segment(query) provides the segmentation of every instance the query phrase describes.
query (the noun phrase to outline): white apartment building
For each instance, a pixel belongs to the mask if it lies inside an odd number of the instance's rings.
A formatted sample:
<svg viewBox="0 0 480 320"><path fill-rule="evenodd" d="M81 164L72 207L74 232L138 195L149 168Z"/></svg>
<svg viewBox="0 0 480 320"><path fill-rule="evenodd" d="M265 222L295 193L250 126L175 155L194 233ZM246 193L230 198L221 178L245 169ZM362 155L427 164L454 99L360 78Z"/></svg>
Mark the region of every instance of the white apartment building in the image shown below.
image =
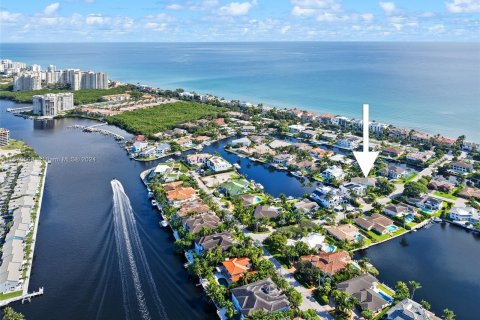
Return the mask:
<svg viewBox="0 0 480 320"><path fill-rule="evenodd" d="M38 95L33 96L33 113L38 115L47 116L55 116L66 111L74 109L74 104L73 93L60 93L56 94L52 94Z"/></svg>
<svg viewBox="0 0 480 320"><path fill-rule="evenodd" d="M9 130L5 128L0 128L0 146L5 146L9 144Z"/></svg>
<svg viewBox="0 0 480 320"><path fill-rule="evenodd" d="M13 90L15 91L32 90L40 90L41 88L41 74L37 72L26 72L14 77L13 84Z"/></svg>

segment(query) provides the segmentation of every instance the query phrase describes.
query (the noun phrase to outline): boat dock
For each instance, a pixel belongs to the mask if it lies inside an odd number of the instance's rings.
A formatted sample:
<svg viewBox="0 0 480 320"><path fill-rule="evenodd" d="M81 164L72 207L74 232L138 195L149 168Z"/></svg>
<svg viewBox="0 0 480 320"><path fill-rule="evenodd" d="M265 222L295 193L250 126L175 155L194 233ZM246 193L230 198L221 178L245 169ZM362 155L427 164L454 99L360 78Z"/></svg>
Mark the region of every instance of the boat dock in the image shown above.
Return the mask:
<svg viewBox="0 0 480 320"><path fill-rule="evenodd" d="M122 136L111 131L105 129L101 129L97 128L97 127L105 125L107 123L101 123L103 124L99 124L91 126L74 125L67 128L71 128L80 129L85 132L97 132L102 134L105 135L114 137L116 141L124 141L125 137Z"/></svg>
<svg viewBox="0 0 480 320"><path fill-rule="evenodd" d="M0 301L0 307L3 307L8 305L14 302L21 301L22 305L26 302L31 302L32 297L33 298L44 294L44 288L40 287L38 290L31 293L25 294L20 295L12 298Z"/></svg>

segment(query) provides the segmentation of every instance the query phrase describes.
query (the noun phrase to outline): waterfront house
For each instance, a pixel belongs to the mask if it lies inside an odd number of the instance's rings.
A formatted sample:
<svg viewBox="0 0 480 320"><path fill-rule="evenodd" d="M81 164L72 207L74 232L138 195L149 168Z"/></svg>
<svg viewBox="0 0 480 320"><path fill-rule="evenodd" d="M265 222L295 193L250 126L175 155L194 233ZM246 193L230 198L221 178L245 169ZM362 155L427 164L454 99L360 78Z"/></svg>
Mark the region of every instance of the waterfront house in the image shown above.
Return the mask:
<svg viewBox="0 0 480 320"><path fill-rule="evenodd" d="M148 147L148 143L145 141L135 141L130 149L132 153L137 153Z"/></svg>
<svg viewBox="0 0 480 320"><path fill-rule="evenodd" d="M302 114L303 116L304 111L300 110L295 108L296 109L291 109L287 111L290 114L296 117L301 118Z"/></svg>
<svg viewBox="0 0 480 320"><path fill-rule="evenodd" d="M391 204L386 206L383 210L383 213L388 216L393 217L398 217L409 216L413 217L415 213L415 209L412 207L408 205L404 204Z"/></svg>
<svg viewBox="0 0 480 320"><path fill-rule="evenodd" d="M304 213L308 213L313 211L318 210L319 207L317 203L313 201L311 201L307 199L302 199L301 201L297 202L294 204L294 208L298 211Z"/></svg>
<svg viewBox="0 0 480 320"><path fill-rule="evenodd" d="M326 113L320 114L318 118L320 119L322 123L327 124L331 124L331 119L335 118L334 117L333 115Z"/></svg>
<svg viewBox="0 0 480 320"><path fill-rule="evenodd" d="M319 269L328 276L332 276L345 268L348 264L352 262L349 253L345 251L340 251L336 252L332 252L328 253L324 252L320 252L319 254L314 254L300 257L300 259L305 262L309 262L315 267Z"/></svg>
<svg viewBox="0 0 480 320"><path fill-rule="evenodd" d="M331 226L326 227L327 233L331 235L336 239L340 241L345 241L352 242L357 241L362 237L358 228L350 224L343 224L345 225Z"/></svg>
<svg viewBox="0 0 480 320"><path fill-rule="evenodd" d="M184 129L178 128L174 128L173 130L173 134L177 136L184 136L188 134L188 131Z"/></svg>
<svg viewBox="0 0 480 320"><path fill-rule="evenodd" d="M165 191L169 191L174 190L179 187L183 184L183 181L172 181L174 182L169 182L162 185Z"/></svg>
<svg viewBox="0 0 480 320"><path fill-rule="evenodd" d="M150 146L146 148L145 148L139 152L139 157L146 158L148 158L156 155L156 147L154 146Z"/></svg>
<svg viewBox="0 0 480 320"><path fill-rule="evenodd" d="M233 140L231 141L231 145L235 147L242 146L243 146L247 147L251 145L251 141L248 138L244 137L239 139Z"/></svg>
<svg viewBox="0 0 480 320"><path fill-rule="evenodd" d="M480 216L478 212L475 208L471 207L461 207L457 206L450 209L449 216L452 219L456 221L463 222L468 222L472 224L474 224L478 222L480 222Z"/></svg>
<svg viewBox="0 0 480 320"><path fill-rule="evenodd" d="M334 166L330 166L320 174L326 181L343 181L343 180L345 177L345 173L344 173L342 168L340 167Z"/></svg>
<svg viewBox="0 0 480 320"><path fill-rule="evenodd" d="M228 258L222 262L222 266L221 271L222 273L230 283L236 282L248 273L251 269L252 265L250 259L247 257L243 257L241 258L231 258L233 259Z"/></svg>
<svg viewBox="0 0 480 320"><path fill-rule="evenodd" d="M430 142L430 141L433 137L432 135L425 133L413 131L410 137L410 140L414 142L423 143Z"/></svg>
<svg viewBox="0 0 480 320"><path fill-rule="evenodd" d="M162 143L158 145L157 145L156 149L156 153L160 156L164 156L170 152L171 148L170 144L166 143Z"/></svg>
<svg viewBox="0 0 480 320"><path fill-rule="evenodd" d="M437 144L451 147L452 146L456 143L456 140L454 139L441 136L439 136L434 138L434 142Z"/></svg>
<svg viewBox="0 0 480 320"><path fill-rule="evenodd" d="M337 284L337 289L343 291L347 293L351 296L357 298L359 306L364 310L369 310L374 313L377 313L390 304L390 302L384 299L377 291L377 285L379 282L375 277L367 273Z"/></svg>
<svg viewBox="0 0 480 320"><path fill-rule="evenodd" d="M269 146L265 145L258 145L254 147L253 154L257 156L270 155L275 155L275 151L270 148Z"/></svg>
<svg viewBox="0 0 480 320"><path fill-rule="evenodd" d="M335 117L330 119L331 124L339 126L344 128L350 126L351 122L351 120L345 117L341 116L337 116Z"/></svg>
<svg viewBox="0 0 480 320"><path fill-rule="evenodd" d="M426 309L420 304L408 298L406 298L398 303L387 311L385 320L442 320L433 313Z"/></svg>
<svg viewBox="0 0 480 320"><path fill-rule="evenodd" d="M182 218L186 216L189 216L208 212L210 209L208 205L204 203L202 199L195 199L193 200L185 201L180 204L180 208L177 210L176 215L177 217Z"/></svg>
<svg viewBox="0 0 480 320"><path fill-rule="evenodd" d="M179 145L186 148L190 148L194 146L194 145L191 138L189 137L182 137L184 138L179 138L175 140Z"/></svg>
<svg viewBox="0 0 480 320"><path fill-rule="evenodd" d="M256 127L251 125L245 125L241 127L241 133L245 135L247 135L255 132L256 131Z"/></svg>
<svg viewBox="0 0 480 320"><path fill-rule="evenodd" d="M206 164L209 169L214 172L220 172L230 170L234 167L230 164L230 163L221 157L219 156L213 156L208 159L207 158Z"/></svg>
<svg viewBox="0 0 480 320"><path fill-rule="evenodd" d="M186 160L187 164L192 165L190 166L202 165L206 163L208 159L212 157L212 155L207 153L201 153L199 154L191 154L186 157Z"/></svg>
<svg viewBox="0 0 480 320"><path fill-rule="evenodd" d="M289 133L293 134L297 134L305 130L306 129L305 126L301 125L294 124L296 125L289 125L288 128Z"/></svg>
<svg viewBox="0 0 480 320"><path fill-rule="evenodd" d="M182 218L183 225L186 231L194 234L198 233L204 229L214 229L218 227L221 223L220 218L213 213L211 212Z"/></svg>
<svg viewBox="0 0 480 320"><path fill-rule="evenodd" d="M0 293L6 293L10 292L15 291L20 283L20 278L22 274L22 263L8 261L4 259L0 267Z"/></svg>
<svg viewBox="0 0 480 320"><path fill-rule="evenodd" d="M315 139L317 135L317 132L314 130L305 130L301 132L300 136L305 139Z"/></svg>
<svg viewBox="0 0 480 320"><path fill-rule="evenodd" d="M231 180L221 184L219 187L219 191L225 195L226 196L235 196L249 192L251 190L249 187L249 183L247 180L243 179L233 179Z"/></svg>
<svg viewBox="0 0 480 320"><path fill-rule="evenodd" d="M219 246L223 252L228 249L234 244L234 240L232 235L228 232L221 232L223 233L218 233L210 235L204 236L195 241L195 250L196 254L200 256L203 252L211 250Z"/></svg>
<svg viewBox="0 0 480 320"><path fill-rule="evenodd" d="M392 157L398 157L404 154L405 152L403 149L394 147L388 147L383 150L382 149L382 154Z"/></svg>
<svg viewBox="0 0 480 320"><path fill-rule="evenodd" d="M291 143L287 141L279 140L275 140L269 143L269 147L273 149L277 149L287 147L291 145Z"/></svg>
<svg viewBox="0 0 480 320"><path fill-rule="evenodd" d="M224 118L217 118L213 120L214 123L219 126L222 126L226 125L225 120Z"/></svg>
<svg viewBox="0 0 480 320"><path fill-rule="evenodd" d="M384 132L388 129L389 125L382 123L376 122L372 122L369 124L369 128L370 132L379 133L381 133L380 134ZM363 129L363 124L362 127Z"/></svg>
<svg viewBox="0 0 480 320"><path fill-rule="evenodd" d="M261 200L262 199L257 196L252 194L243 194L238 197L238 198L243 206L251 206L259 203Z"/></svg>
<svg viewBox="0 0 480 320"><path fill-rule="evenodd" d="M282 153L284 154L281 154L274 156L272 161L273 163L278 165L287 166L289 163L295 159L295 156L291 154L286 153Z"/></svg>
<svg viewBox="0 0 480 320"><path fill-rule="evenodd" d="M353 194L357 196L364 196L366 193L366 187L363 185L356 183L352 182L348 182L341 185L340 184L340 189L343 194L348 197L349 197Z"/></svg>
<svg viewBox="0 0 480 320"><path fill-rule="evenodd" d="M372 230L379 234L386 234L396 230L396 227L394 226L394 222L390 219L382 215L376 213L370 216L360 217L354 220L355 224L368 231Z"/></svg>
<svg viewBox="0 0 480 320"><path fill-rule="evenodd" d="M344 138L337 141L335 145L336 146L340 148L351 150L355 150L360 144L361 139L357 137L353 136L349 136L349 137Z"/></svg>
<svg viewBox="0 0 480 320"><path fill-rule="evenodd" d="M390 137L402 140L407 138L409 134L409 132L407 129L392 127L394 128L390 128L389 133L389 137Z"/></svg>
<svg viewBox="0 0 480 320"><path fill-rule="evenodd" d="M256 311L273 312L279 312L289 310L289 300L276 286L274 282L269 278L245 285L231 290L232 297L232 301L236 309L239 310L241 318L244 318L249 316Z"/></svg>
<svg viewBox="0 0 480 320"><path fill-rule="evenodd" d="M197 191L191 187L178 187L178 188L168 191L166 191L166 197L169 205L176 206L180 205L181 203L186 201L193 200L196 196Z"/></svg>
<svg viewBox="0 0 480 320"><path fill-rule="evenodd" d="M449 164L450 171L451 170L456 173L461 174L467 174L473 170L473 165L464 161L454 161Z"/></svg>
<svg viewBox="0 0 480 320"><path fill-rule="evenodd" d="M258 205L255 209L253 215L255 219L259 219L263 217L270 219L273 219L278 217L279 213L277 208L271 206L265 205Z"/></svg>

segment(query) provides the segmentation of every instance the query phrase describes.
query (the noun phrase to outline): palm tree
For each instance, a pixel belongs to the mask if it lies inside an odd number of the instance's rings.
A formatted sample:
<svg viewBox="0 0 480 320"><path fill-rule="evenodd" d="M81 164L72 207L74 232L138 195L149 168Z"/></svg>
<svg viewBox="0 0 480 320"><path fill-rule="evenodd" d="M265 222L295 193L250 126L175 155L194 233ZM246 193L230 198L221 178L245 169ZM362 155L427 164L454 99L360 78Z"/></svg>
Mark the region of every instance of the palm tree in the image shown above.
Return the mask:
<svg viewBox="0 0 480 320"><path fill-rule="evenodd" d="M358 301L356 298L351 296L347 293L339 290L335 290L334 292L333 290L333 297L336 305L335 307L338 312L348 315L350 315L351 311L356 305Z"/></svg>
<svg viewBox="0 0 480 320"><path fill-rule="evenodd" d="M411 295L411 299L413 300L414 294L417 289L421 289L422 287L420 283L415 281L409 281L409 285L410 285L412 291Z"/></svg>

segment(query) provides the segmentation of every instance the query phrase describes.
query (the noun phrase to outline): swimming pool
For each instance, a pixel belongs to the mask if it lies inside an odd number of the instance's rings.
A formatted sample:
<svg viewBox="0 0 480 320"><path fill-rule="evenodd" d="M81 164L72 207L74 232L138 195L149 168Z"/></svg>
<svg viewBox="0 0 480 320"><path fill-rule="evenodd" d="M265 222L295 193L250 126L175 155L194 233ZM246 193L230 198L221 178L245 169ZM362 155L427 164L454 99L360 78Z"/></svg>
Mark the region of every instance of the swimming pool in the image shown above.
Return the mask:
<svg viewBox="0 0 480 320"><path fill-rule="evenodd" d="M359 234L355 236L355 241L359 241L364 237L360 234Z"/></svg>
<svg viewBox="0 0 480 320"><path fill-rule="evenodd" d="M335 251L337 247L333 245L324 245L322 248L323 251L328 253L333 252Z"/></svg>
<svg viewBox="0 0 480 320"><path fill-rule="evenodd" d="M261 197L257 196L255 196L254 200L254 204L257 204L262 202L263 200Z"/></svg>
<svg viewBox="0 0 480 320"><path fill-rule="evenodd" d="M398 226L392 225L388 227L387 230L389 232L394 232L398 230L400 228L396 227Z"/></svg>
<svg viewBox="0 0 480 320"><path fill-rule="evenodd" d="M408 216L405 218L405 222L408 223L412 222L414 219L412 216Z"/></svg>

